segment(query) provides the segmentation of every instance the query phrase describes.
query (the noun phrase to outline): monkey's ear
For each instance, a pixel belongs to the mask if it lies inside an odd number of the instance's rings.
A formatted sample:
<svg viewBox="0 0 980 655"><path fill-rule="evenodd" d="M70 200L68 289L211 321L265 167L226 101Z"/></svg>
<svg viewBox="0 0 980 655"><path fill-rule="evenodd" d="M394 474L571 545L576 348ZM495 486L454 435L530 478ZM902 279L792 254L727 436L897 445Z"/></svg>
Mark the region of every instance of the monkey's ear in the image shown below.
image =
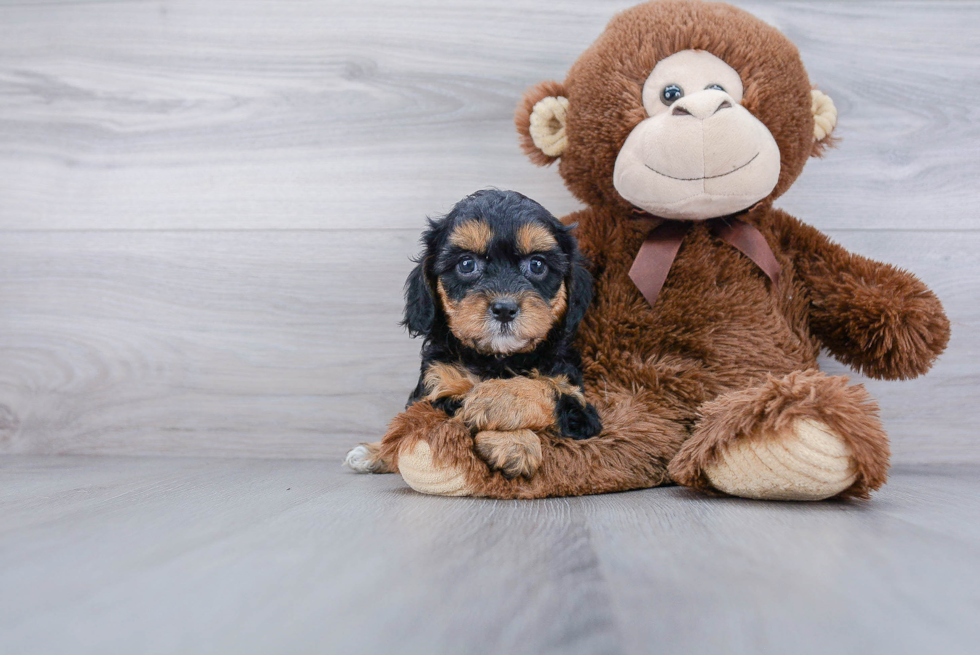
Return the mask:
<svg viewBox="0 0 980 655"><path fill-rule="evenodd" d="M811 91L811 108L814 119L814 142L811 156L822 157L826 148L835 146L838 139L832 135L837 123L838 113L832 99L818 89L814 88Z"/></svg>
<svg viewBox="0 0 980 655"><path fill-rule="evenodd" d="M405 303L404 318L401 324L406 327L412 337L428 335L432 328L435 317L435 300L426 269L427 258L423 258L412 271L407 278L405 285Z"/></svg>
<svg viewBox="0 0 980 655"><path fill-rule="evenodd" d="M573 335L584 317L593 297L593 278L581 259L576 256L568 281L568 307L565 319L565 330L568 335Z"/></svg>
<svg viewBox="0 0 980 655"><path fill-rule="evenodd" d="M526 92L515 113L515 124L519 134L522 149L535 164L542 166L553 163L561 156L567 146L566 123L569 104L564 87L560 82L547 81L538 84Z"/></svg>

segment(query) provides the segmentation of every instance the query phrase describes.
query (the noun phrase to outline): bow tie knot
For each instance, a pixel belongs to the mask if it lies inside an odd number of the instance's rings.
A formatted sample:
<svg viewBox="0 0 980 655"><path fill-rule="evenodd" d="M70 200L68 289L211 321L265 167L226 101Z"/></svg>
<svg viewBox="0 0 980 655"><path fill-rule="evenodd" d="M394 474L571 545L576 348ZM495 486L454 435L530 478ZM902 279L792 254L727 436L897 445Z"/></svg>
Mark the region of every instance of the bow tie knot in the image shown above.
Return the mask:
<svg viewBox="0 0 980 655"><path fill-rule="evenodd" d="M664 220L649 232L638 253L628 275L651 306L655 304L683 240L695 222L673 220ZM752 260L777 287L781 268L765 238L757 228L734 217L724 217L705 221L714 234L736 248Z"/></svg>

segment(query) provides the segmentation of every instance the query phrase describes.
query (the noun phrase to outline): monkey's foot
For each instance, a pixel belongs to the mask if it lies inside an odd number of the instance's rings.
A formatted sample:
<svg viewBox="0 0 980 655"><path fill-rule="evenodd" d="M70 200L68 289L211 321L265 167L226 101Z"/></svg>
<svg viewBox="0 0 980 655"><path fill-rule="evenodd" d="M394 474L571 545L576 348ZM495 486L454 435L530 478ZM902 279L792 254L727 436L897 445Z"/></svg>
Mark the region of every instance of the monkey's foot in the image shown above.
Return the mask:
<svg viewBox="0 0 980 655"><path fill-rule="evenodd" d="M392 419L387 432L381 442L379 453L384 460L392 463L392 468L401 474L406 483L414 490L427 494L453 496L474 495L473 469L488 471L486 464L476 456L473 450L473 439L468 428L459 420L448 417L446 413L433 407L427 400L414 404Z"/></svg>
<svg viewBox="0 0 980 655"><path fill-rule="evenodd" d="M781 500L820 500L836 496L866 498L886 481L889 455L888 441L877 418L877 406L861 385L849 386L845 377L829 377L816 370L793 372L783 378L770 378L760 386L725 394L701 406L702 417L691 436L670 463L669 474L678 483L702 489L711 489L746 498Z"/></svg>
<svg viewBox="0 0 980 655"><path fill-rule="evenodd" d="M464 468L450 465L437 465L434 460L432 450L427 442L421 439L406 444L399 453L398 460L399 471L407 484L416 491L424 494L450 496L462 496L471 495Z"/></svg>
<svg viewBox="0 0 980 655"><path fill-rule="evenodd" d="M857 464L846 441L825 424L814 419L801 419L780 433L759 435L758 439L746 439L732 442L721 448L715 459L704 466L704 475L715 489L732 495L757 499L788 500L820 500L832 497L849 488L857 479Z"/></svg>

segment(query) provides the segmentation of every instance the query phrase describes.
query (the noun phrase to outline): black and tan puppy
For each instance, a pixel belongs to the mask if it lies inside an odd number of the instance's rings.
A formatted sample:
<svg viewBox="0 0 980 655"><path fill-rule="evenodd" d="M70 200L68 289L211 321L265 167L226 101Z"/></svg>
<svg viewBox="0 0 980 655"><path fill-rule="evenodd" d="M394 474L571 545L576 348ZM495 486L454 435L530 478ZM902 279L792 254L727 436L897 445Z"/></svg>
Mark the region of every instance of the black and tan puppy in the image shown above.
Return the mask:
<svg viewBox="0 0 980 655"><path fill-rule="evenodd" d="M598 414L584 399L579 355L571 343L592 297L592 283L570 231L538 203L513 191L483 190L460 201L445 218L431 222L422 239L423 251L406 283L405 325L413 336L424 336L420 379L407 404L427 402L466 423L474 434L476 451L493 467L510 477L533 474L540 462L539 432L576 439L592 437L602 430ZM347 464L360 472L386 472L395 468L383 460L378 444L364 444L348 453Z"/></svg>

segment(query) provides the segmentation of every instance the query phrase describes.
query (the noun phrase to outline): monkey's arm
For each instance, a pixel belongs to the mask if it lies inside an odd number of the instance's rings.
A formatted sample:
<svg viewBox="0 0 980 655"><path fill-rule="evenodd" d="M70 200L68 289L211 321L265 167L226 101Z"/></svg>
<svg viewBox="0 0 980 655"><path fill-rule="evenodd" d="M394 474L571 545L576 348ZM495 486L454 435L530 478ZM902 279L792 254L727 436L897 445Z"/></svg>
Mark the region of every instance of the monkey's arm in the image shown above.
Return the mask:
<svg viewBox="0 0 980 655"><path fill-rule="evenodd" d="M792 251L796 271L809 291L810 328L831 354L839 360L871 377L881 379L909 379L925 373L946 347L950 333L949 322L937 297L926 285L909 272L849 252L815 229L780 211L773 211L780 241Z"/></svg>

